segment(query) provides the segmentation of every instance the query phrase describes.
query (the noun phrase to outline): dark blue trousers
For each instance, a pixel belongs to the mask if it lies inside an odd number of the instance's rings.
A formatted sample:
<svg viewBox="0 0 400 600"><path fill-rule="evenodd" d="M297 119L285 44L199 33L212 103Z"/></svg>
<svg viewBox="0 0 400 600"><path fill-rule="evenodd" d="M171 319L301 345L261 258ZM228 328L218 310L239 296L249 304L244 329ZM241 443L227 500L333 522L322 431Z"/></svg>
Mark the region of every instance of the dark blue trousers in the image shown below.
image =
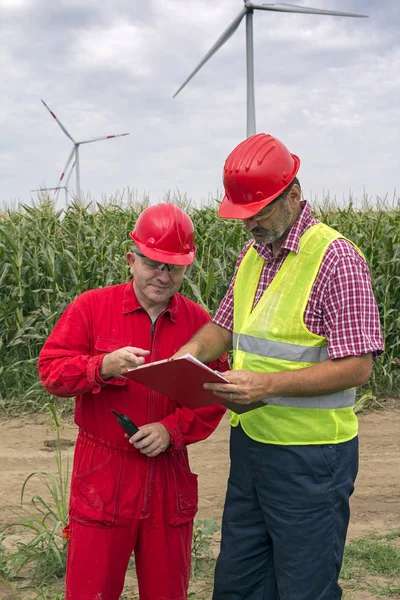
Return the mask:
<svg viewBox="0 0 400 600"><path fill-rule="evenodd" d="M239 426L231 429L230 453L231 465L222 524L222 537L220 553L216 564L213 600L340 600L342 591L338 583L350 513L349 499L353 491L358 469L358 438L336 445L280 446L260 443L250 439Z"/></svg>

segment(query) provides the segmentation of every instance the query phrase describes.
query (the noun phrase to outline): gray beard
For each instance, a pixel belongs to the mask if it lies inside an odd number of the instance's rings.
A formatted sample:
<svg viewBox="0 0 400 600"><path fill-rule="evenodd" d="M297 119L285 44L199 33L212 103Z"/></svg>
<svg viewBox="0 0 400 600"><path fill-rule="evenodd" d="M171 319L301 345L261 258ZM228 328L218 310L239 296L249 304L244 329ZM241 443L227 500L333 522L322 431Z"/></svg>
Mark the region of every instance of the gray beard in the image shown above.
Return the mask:
<svg viewBox="0 0 400 600"><path fill-rule="evenodd" d="M290 229L292 225L292 216L288 208L286 199L282 199L282 203L281 214L278 221L269 228L267 229L257 225L251 232L255 240L256 244L271 244L277 241L285 235ZM254 232L258 234L256 238Z"/></svg>

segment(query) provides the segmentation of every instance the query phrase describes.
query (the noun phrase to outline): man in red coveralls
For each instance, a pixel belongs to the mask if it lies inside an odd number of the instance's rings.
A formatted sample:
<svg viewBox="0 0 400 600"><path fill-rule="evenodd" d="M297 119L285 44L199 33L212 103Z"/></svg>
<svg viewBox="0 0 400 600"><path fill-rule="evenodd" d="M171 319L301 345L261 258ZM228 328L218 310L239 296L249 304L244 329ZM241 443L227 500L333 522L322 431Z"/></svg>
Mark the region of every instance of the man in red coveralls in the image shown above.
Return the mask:
<svg viewBox="0 0 400 600"><path fill-rule="evenodd" d="M171 357L210 318L203 308L178 293L187 267L194 259L195 253L193 224L187 214L173 204L158 204L141 212L131 236L135 248L126 254L134 281L83 293L65 311L44 345L39 358L39 372L42 383L49 392L60 397L76 396L75 421L79 428L71 484L69 525L65 530L69 540L66 586L66 600L118 600L123 589L125 573L133 550L141 600L186 600L190 571L192 528L198 502L197 476L190 471L186 445L209 437L226 411L219 405L194 410L176 407L165 397L119 375L141 364ZM126 414L139 426L139 431L128 441L110 409ZM227 359L223 358L210 365L221 372L228 368Z"/></svg>

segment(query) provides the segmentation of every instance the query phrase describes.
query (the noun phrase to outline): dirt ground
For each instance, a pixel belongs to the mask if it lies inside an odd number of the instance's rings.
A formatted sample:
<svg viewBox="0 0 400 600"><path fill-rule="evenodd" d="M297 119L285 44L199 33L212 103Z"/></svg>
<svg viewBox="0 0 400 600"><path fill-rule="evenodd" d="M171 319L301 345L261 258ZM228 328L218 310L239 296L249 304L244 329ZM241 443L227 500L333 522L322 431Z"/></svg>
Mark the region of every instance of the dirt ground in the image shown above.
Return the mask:
<svg viewBox="0 0 400 600"><path fill-rule="evenodd" d="M352 514L348 540L371 534L384 534L400 527L400 403L395 410L376 411L359 417L360 427L360 469L356 484L356 489L351 502ZM229 421L225 418L215 433L207 440L198 444L190 449L192 471L199 473L200 497L198 519L208 518L217 520L221 518L229 464L228 453Z"/></svg>
<svg viewBox="0 0 400 600"><path fill-rule="evenodd" d="M371 534L384 534L400 528L400 403L387 403L387 409L360 415L360 471L351 505L352 511L349 540ZM56 472L54 449L50 441L55 439L55 433L47 416L40 415L33 417L0 419L0 462L1 468L0 491L0 528L15 519L15 514L18 509L22 484L27 476L34 471ZM229 422L226 416L215 433L208 439L190 448L190 454L192 470L199 474L200 500L198 519L221 520L229 463L228 450ZM76 428L70 419L63 423L62 438L75 442ZM63 454L72 461L73 446L66 442ZM37 491L33 481L27 491L27 500Z"/></svg>

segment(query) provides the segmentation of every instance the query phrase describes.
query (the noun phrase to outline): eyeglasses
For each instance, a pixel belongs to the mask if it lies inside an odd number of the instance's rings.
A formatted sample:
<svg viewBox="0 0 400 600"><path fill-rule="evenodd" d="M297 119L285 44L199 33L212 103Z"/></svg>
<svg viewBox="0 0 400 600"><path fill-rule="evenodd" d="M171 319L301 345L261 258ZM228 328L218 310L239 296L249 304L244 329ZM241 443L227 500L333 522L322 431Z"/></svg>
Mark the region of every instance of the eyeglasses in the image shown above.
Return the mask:
<svg viewBox="0 0 400 600"><path fill-rule="evenodd" d="M166 268L170 274L175 274L182 273L185 269L185 265L179 265L164 263L157 262L152 260L148 258L138 250L134 250L134 253L142 259L143 266L149 271L155 272L157 270L161 272Z"/></svg>
<svg viewBox="0 0 400 600"><path fill-rule="evenodd" d="M253 216L249 217L249 219L256 221L261 221L270 216L275 210L277 206L278 201L285 197L286 193L285 193L279 196L274 200L266 207Z"/></svg>

